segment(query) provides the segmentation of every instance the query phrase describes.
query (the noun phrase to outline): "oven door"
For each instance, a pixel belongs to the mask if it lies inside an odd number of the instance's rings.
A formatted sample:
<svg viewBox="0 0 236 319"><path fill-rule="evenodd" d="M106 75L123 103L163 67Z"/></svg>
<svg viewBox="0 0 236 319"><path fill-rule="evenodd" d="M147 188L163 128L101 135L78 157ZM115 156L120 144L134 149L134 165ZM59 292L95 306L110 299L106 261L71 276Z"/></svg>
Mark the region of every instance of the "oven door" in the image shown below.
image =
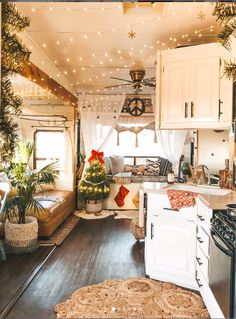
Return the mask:
<svg viewBox="0 0 236 319"><path fill-rule="evenodd" d="M226 319L227 318L232 318L233 314L233 284L232 286L233 280L233 253L220 237L216 233L212 228L211 232L210 247L209 273L209 283L211 290L221 309Z"/></svg>

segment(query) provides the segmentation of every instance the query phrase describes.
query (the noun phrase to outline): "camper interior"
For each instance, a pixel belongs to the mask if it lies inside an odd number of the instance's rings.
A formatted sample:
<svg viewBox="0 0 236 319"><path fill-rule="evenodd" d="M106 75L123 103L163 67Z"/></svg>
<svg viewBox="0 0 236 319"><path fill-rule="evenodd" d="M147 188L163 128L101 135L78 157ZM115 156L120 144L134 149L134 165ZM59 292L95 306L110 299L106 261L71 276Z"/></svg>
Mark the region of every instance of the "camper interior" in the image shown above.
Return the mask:
<svg viewBox="0 0 236 319"><path fill-rule="evenodd" d="M1 2L1 63L0 188L0 318L236 318L236 180L235 161L236 123L235 119L236 99L236 42L235 38L236 18L236 4L232 2L45 2Z"/></svg>

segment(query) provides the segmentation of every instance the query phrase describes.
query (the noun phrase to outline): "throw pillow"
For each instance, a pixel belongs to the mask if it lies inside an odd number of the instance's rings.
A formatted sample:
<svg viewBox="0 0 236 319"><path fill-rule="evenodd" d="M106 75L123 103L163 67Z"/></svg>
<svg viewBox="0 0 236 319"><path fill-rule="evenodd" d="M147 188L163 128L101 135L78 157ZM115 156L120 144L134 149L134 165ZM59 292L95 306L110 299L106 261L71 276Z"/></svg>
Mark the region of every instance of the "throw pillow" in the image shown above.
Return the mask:
<svg viewBox="0 0 236 319"><path fill-rule="evenodd" d="M160 173L160 162L158 161L154 161L147 159L146 162L145 168L144 175L159 175Z"/></svg>
<svg viewBox="0 0 236 319"><path fill-rule="evenodd" d="M111 162L109 157L104 157L104 159L105 165L104 163L105 167L105 173L107 174L111 174Z"/></svg>
<svg viewBox="0 0 236 319"><path fill-rule="evenodd" d="M113 175L118 174L116 173L124 172L124 157L122 156L112 156L110 157L111 167L111 171Z"/></svg>
<svg viewBox="0 0 236 319"><path fill-rule="evenodd" d="M124 200L127 195L129 192L129 190L123 186L122 185L119 189L119 191L115 197L114 199L118 207L120 207L124 206Z"/></svg>
<svg viewBox="0 0 236 319"><path fill-rule="evenodd" d="M168 160L159 156L158 159L160 169L159 171L159 175L163 176L167 176L168 174L172 169L172 163Z"/></svg>
<svg viewBox="0 0 236 319"><path fill-rule="evenodd" d="M132 166L130 165L125 165L124 170L126 172L132 172L133 174L134 175L138 175L136 174L140 175L144 174L145 168L145 166L143 165Z"/></svg>

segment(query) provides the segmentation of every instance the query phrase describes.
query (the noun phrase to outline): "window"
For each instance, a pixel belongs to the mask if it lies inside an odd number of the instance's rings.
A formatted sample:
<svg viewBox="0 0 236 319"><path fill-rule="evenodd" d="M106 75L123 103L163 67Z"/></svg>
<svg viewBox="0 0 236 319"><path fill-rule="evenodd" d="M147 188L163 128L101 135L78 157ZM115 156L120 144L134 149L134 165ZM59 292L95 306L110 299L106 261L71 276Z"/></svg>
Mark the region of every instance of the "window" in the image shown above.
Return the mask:
<svg viewBox="0 0 236 319"><path fill-rule="evenodd" d="M35 148L34 159L34 168L39 169L52 162L54 162L59 161L59 167L64 157L65 146L64 135L62 131L36 131L34 137Z"/></svg>
<svg viewBox="0 0 236 319"><path fill-rule="evenodd" d="M152 130L145 129L137 134L138 143L138 147L136 147L136 135L132 132L126 131L119 133L119 145L117 145L117 132L114 130L110 139L104 150L106 156L114 155L133 156L146 156L144 157L153 156L162 156L163 154L161 145L157 142L156 144L154 141L154 131ZM129 127L130 126L135 126L135 124L127 124L120 123L121 125ZM141 126L140 122L137 126ZM145 123L144 126L148 123Z"/></svg>

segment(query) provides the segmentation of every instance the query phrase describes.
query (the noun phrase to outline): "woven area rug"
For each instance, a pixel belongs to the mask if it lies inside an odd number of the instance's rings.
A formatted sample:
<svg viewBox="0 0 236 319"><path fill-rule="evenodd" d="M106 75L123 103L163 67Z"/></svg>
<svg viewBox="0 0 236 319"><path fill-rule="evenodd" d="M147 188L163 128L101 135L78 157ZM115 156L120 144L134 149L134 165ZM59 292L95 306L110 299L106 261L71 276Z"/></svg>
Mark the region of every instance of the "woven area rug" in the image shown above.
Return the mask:
<svg viewBox="0 0 236 319"><path fill-rule="evenodd" d="M123 210L125 211L119 210L121 211L114 211L116 214L117 215L113 218L116 219L133 219L138 217L139 213L137 210Z"/></svg>
<svg viewBox="0 0 236 319"><path fill-rule="evenodd" d="M55 306L55 311L58 318L210 318L201 297L197 294L181 288L169 283L164 283L144 278L131 278L127 280L107 280L100 284L83 287L75 291L69 299L62 303Z"/></svg>
<svg viewBox="0 0 236 319"><path fill-rule="evenodd" d="M114 211L110 210L102 210L101 212L97 213L88 213L84 210L81 210L77 211L73 214L77 217L85 219L99 219L106 218L112 215L114 215Z"/></svg>
<svg viewBox="0 0 236 319"><path fill-rule="evenodd" d="M41 240L39 240L39 246L48 246L57 245L57 246L61 245L61 244L74 228L77 224L79 222L79 218L75 217L72 213L72 215L69 215L66 219L53 233L49 239Z"/></svg>

